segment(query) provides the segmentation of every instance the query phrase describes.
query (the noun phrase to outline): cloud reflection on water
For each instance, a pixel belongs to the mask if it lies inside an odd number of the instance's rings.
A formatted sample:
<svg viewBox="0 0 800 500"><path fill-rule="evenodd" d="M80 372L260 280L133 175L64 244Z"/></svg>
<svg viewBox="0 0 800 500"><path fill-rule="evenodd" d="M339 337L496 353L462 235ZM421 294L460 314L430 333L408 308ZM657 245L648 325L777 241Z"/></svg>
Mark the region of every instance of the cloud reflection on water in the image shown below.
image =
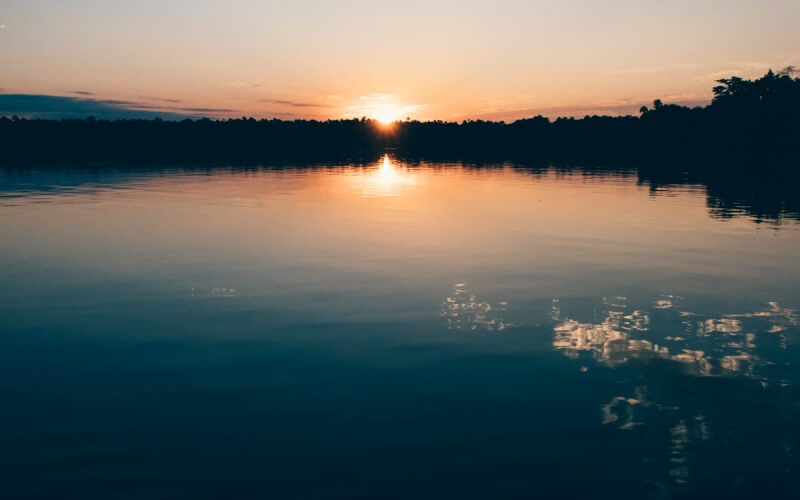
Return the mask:
<svg viewBox="0 0 800 500"><path fill-rule="evenodd" d="M797 456L800 445L795 430L800 417L800 407L796 402L796 377L793 367L794 347L800 321L797 311L772 300L756 310L724 314L699 312L700 307L677 295L665 294L646 301L620 296L603 298L594 310L595 321L579 320L586 310L581 301L552 299L549 315L552 348L574 361L574 366L587 375L584 383L592 385L608 379L613 381L607 392L598 394L598 423L630 434L619 438L640 443L644 467L641 479L654 487L658 496L669 497L693 491L707 480L753 460L736 454L741 450L760 449L787 470L800 466ZM506 302L492 303L459 282L440 306L447 329L456 332L500 332L512 327L519 333L529 328L535 335L541 323L533 309L520 322L510 323Z"/></svg>
<svg viewBox="0 0 800 500"><path fill-rule="evenodd" d="M771 422L780 440L779 445L787 463L795 463L796 442L786 433L800 415L794 401L791 373L790 335L795 333L799 322L797 312L774 301L753 312L708 316L685 309L682 297L668 296L654 300L652 310L639 310L628 306L624 297L604 301L600 322L585 322L562 317L558 299L553 304L553 347L572 359L592 358L598 365L613 368L629 367L635 371L637 384L630 392L612 396L600 409L601 423L626 431L637 432L636 437L647 442L650 455L644 457L647 462L664 465L655 474L653 481L666 496L689 490L715 467L698 458L706 449L727 446L727 441L714 441L716 432L723 436L735 436L734 442L755 439L761 447L771 445L759 431L753 432L753 422L745 416L750 409L739 406L745 401L757 405L759 419ZM695 381L737 379L756 383L704 385L695 388ZM723 409L728 405L734 405L734 415ZM660 471L666 471L666 475L659 480ZM716 413L712 420L705 413Z"/></svg>
<svg viewBox="0 0 800 500"><path fill-rule="evenodd" d="M757 348L757 337L769 337L785 349L787 345L786 329L798 324L797 312L771 301L765 309L749 313L730 314L719 317L706 317L690 311L674 309L672 302L676 297L656 299L652 308L659 311L658 333L652 332L652 311L634 309L626 305L626 297L617 297L612 301L604 299L604 319L599 322L585 322L562 317L559 302L555 299L552 313L554 338L553 346L574 360L588 354L599 364L612 367L627 363L632 360L660 359L680 363L690 369L693 374L701 376L719 376L733 373L761 379L764 383L775 382L758 370L773 365Z"/></svg>
<svg viewBox="0 0 800 500"><path fill-rule="evenodd" d="M448 330L465 331L502 331L511 325L503 319L502 313L507 310L508 305L505 301L501 301L494 305L479 298L468 290L467 284L457 283L452 294L445 299L441 307L441 316L445 318Z"/></svg>

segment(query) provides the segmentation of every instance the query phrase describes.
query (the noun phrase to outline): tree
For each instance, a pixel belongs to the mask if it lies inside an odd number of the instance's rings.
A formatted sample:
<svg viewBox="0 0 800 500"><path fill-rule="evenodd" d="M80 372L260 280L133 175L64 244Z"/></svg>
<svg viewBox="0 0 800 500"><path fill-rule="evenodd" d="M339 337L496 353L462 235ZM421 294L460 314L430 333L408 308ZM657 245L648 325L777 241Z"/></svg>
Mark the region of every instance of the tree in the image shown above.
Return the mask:
<svg viewBox="0 0 800 500"><path fill-rule="evenodd" d="M715 80L722 85L713 87L714 99L715 100L736 94L746 87L749 82L744 80L741 77L735 76L730 77L732 78Z"/></svg>

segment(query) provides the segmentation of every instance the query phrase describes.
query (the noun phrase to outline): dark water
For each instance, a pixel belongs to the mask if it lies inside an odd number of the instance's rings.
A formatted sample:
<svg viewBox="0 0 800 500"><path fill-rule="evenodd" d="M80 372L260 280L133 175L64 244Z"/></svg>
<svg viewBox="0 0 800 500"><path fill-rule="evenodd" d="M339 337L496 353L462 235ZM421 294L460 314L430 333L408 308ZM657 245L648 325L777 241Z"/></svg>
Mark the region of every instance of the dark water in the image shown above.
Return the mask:
<svg viewBox="0 0 800 500"><path fill-rule="evenodd" d="M629 173L528 171L501 165L482 169L436 164L408 165L388 158L364 167L139 170L128 168L0 169L0 498L149 498L597 498L746 497L797 494L800 465L799 321L800 293L800 222L777 213L768 221L735 204L719 215L704 186L672 184L653 189Z"/></svg>

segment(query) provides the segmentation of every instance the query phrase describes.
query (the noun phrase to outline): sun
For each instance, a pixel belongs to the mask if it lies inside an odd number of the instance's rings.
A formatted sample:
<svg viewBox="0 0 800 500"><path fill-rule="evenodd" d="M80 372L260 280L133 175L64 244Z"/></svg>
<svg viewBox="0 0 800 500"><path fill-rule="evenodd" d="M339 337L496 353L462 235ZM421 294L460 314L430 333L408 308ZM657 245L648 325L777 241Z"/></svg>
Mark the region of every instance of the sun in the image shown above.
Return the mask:
<svg viewBox="0 0 800 500"><path fill-rule="evenodd" d="M384 126L391 126L394 122L398 120L398 115L396 112L386 109L388 110L382 110L376 114L375 119L377 121Z"/></svg>
<svg viewBox="0 0 800 500"><path fill-rule="evenodd" d="M387 129L392 129L399 123L405 120L410 120L410 117L417 116L420 110L426 106L418 104L406 104L400 97L393 94L381 93L373 93L371 94L358 96L351 105L344 108L344 117L360 119L359 118L366 117L377 126Z"/></svg>
<svg viewBox="0 0 800 500"><path fill-rule="evenodd" d="M387 127L392 125L399 120L403 111L400 107L393 103L382 103L379 105L374 107L372 114L375 120L382 125Z"/></svg>

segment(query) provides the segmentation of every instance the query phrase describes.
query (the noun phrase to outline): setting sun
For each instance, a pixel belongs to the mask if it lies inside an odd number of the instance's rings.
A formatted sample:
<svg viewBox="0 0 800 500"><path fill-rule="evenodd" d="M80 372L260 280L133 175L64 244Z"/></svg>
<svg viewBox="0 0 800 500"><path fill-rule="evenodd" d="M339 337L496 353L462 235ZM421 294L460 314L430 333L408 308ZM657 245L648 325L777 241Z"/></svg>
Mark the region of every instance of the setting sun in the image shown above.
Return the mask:
<svg viewBox="0 0 800 500"><path fill-rule="evenodd" d="M425 105L417 104L410 104L401 97L393 94L385 93L372 93L365 95L361 95L344 108L345 110L344 116L354 118L366 117L383 125L389 125L409 117L419 118L419 112L425 108Z"/></svg>
<svg viewBox="0 0 800 500"><path fill-rule="evenodd" d="M372 111L372 117L383 125L390 125L398 120L402 119L402 115L405 110L398 105L390 102L388 103L381 103L374 107Z"/></svg>
<svg viewBox="0 0 800 500"><path fill-rule="evenodd" d="M800 157L800 0L410 0L229 0L0 0L0 368L1 498L269 498L275 500L397 497L425 500L595 496L625 499L800 498Z"/></svg>

